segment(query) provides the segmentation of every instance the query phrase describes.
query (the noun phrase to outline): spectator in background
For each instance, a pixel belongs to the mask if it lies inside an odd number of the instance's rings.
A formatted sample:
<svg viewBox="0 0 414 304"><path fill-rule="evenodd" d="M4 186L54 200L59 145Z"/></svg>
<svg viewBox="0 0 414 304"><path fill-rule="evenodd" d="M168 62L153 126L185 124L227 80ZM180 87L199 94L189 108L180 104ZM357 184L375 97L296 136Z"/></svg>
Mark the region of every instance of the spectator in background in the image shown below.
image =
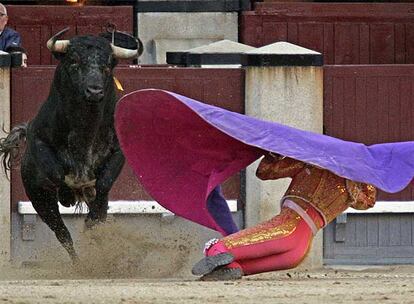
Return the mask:
<svg viewBox="0 0 414 304"><path fill-rule="evenodd" d="M4 5L0 3L0 50L3 51L7 51L8 48L13 47L20 47L21 45L21 38L19 33L12 29L6 26L8 21L7 9Z"/></svg>

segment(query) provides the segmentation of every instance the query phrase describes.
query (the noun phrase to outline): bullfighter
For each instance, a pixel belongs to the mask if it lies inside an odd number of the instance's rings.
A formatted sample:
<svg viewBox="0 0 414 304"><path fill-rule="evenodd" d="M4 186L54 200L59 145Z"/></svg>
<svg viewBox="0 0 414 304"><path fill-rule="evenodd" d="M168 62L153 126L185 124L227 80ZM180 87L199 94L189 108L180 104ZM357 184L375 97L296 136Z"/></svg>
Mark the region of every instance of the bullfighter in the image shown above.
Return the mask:
<svg viewBox="0 0 414 304"><path fill-rule="evenodd" d="M256 173L257 177L263 180L270 180L288 177L292 179L289 187L281 201L281 210L280 214L267 221L225 237L221 240L213 239L207 243L205 250L206 257L199 261L193 268L193 275L203 275L203 280L228 280L241 278L242 276L277 270L293 268L300 264L310 249L313 237L316 233L349 207L364 210L374 206L376 194L376 188L371 185L351 181L338 176L327 170L298 161L291 158L275 155L270 153L265 156L260 163Z"/></svg>
<svg viewBox="0 0 414 304"><path fill-rule="evenodd" d="M399 192L411 183L414 175L414 141L378 144L369 146L297 129L277 123L264 121L203 103L175 93L156 89L148 89L133 92L125 96L118 102L115 117L115 125L121 148L129 164L148 193L164 207L178 215L219 232L225 237L207 244L206 257L194 266L193 274L215 279L238 278L244 275L293 267L300 263L308 251L314 234L347 208L365 209L374 206L376 189L391 193ZM291 177L292 183L282 199L281 213L269 221L236 233L232 217L217 187L228 178L263 156L256 175L263 180Z"/></svg>

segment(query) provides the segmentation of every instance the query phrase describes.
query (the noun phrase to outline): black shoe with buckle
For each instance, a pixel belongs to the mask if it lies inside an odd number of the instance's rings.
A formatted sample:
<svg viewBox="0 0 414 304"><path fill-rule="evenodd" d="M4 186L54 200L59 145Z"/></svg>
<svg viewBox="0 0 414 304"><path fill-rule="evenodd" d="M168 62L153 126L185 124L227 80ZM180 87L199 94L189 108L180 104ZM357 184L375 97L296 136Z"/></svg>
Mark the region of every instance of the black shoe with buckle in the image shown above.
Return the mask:
<svg viewBox="0 0 414 304"><path fill-rule="evenodd" d="M204 275L208 274L216 269L216 268L230 264L234 259L233 255L229 253L221 253L219 254L205 257L195 264L192 269L192 274L197 275Z"/></svg>

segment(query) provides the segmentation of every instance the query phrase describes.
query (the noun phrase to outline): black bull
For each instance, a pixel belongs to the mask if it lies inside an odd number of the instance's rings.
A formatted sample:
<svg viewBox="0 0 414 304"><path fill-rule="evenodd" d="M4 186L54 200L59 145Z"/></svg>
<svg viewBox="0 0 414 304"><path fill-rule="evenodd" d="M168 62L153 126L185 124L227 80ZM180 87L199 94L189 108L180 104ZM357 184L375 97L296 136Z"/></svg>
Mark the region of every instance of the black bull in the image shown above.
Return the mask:
<svg viewBox="0 0 414 304"><path fill-rule="evenodd" d="M28 123L13 128L9 135L0 141L0 151L5 169L10 170L13 158L18 154L19 144L26 138L26 145L21 164L21 173L25 191L37 213L55 234L58 240L68 252L73 261L78 260L71 236L61 217L58 207L58 201L63 205L69 207L81 202L86 202L89 212L85 221L87 227L106 220L108 203L108 193L123 167L124 159L114 129L114 114L116 99L113 76L113 70L117 62L117 58L137 58L139 51L119 48L110 43L107 39L97 36L78 36L68 40L56 40L65 30L52 37L48 42L48 47L59 61L47 100L42 105L36 117Z"/></svg>

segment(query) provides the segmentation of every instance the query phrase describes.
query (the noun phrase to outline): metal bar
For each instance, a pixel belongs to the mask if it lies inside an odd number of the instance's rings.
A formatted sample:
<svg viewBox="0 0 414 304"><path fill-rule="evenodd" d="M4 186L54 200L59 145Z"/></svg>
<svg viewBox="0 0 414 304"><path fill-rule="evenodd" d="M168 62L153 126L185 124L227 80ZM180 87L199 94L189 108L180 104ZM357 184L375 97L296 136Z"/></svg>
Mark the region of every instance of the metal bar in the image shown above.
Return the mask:
<svg viewBox="0 0 414 304"><path fill-rule="evenodd" d="M343 212L346 213L363 213L361 214L368 213L414 213L414 201L378 201L373 208L372 208L365 210L358 210L351 208L349 208Z"/></svg>
<svg viewBox="0 0 414 304"><path fill-rule="evenodd" d="M173 214L171 212L160 205L154 201L143 201L109 201L108 214L167 214L165 213ZM68 208L63 206L59 202L59 210L61 214L69 215L82 214L88 214L88 209L86 203L82 203L80 207L77 208L74 206ZM23 215L28 214L37 214L30 201L18 201L18 213ZM237 212L237 200L227 200L229 208L231 212Z"/></svg>

